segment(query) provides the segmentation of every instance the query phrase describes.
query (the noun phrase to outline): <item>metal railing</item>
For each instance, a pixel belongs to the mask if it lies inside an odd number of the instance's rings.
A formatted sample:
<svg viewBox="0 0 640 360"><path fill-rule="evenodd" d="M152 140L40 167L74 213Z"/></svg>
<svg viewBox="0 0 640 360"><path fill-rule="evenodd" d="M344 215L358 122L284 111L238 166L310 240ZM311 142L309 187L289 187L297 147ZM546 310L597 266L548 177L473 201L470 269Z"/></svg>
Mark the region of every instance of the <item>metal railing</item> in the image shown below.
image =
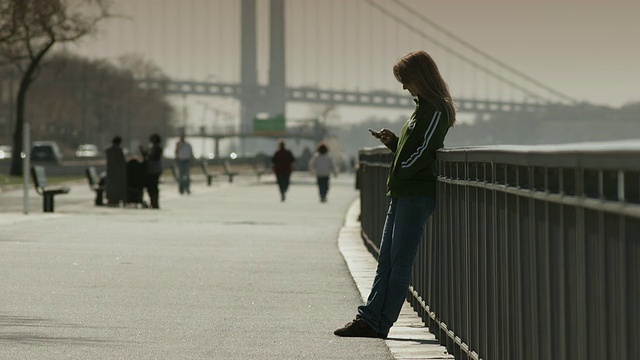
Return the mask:
<svg viewBox="0 0 640 360"><path fill-rule="evenodd" d="M640 355L640 142L625 142L609 145L539 146L529 147L506 146L441 149L438 153L438 209L429 222L415 262L408 299L440 342L458 359L638 359ZM374 253L379 246L388 200L385 195L386 175L393 155L385 148L361 149L359 156L359 184L361 192L361 222L363 239Z"/></svg>

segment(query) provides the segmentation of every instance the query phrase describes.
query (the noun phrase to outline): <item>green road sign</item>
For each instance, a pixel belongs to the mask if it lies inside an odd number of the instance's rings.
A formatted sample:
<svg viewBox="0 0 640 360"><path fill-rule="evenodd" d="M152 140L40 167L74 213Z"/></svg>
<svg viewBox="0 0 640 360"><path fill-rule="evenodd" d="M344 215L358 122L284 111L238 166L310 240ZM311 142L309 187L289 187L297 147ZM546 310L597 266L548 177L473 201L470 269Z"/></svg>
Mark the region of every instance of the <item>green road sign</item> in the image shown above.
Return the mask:
<svg viewBox="0 0 640 360"><path fill-rule="evenodd" d="M276 116L264 119L254 118L254 124L253 128L254 130L254 134L259 135L286 135L285 120L284 115L278 115Z"/></svg>

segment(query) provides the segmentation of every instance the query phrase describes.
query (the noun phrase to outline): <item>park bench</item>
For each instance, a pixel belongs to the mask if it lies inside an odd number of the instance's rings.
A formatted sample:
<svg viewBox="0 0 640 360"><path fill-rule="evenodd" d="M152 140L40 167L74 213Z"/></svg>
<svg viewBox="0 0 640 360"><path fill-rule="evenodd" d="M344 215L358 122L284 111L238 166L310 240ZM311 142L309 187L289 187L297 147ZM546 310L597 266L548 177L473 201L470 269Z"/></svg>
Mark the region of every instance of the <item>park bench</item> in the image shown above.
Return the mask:
<svg viewBox="0 0 640 360"><path fill-rule="evenodd" d="M31 169L32 176L37 193L43 196L43 212L54 212L54 196L60 194L65 194L70 192L70 188L66 187L52 188L48 187L48 184L44 166L34 165Z"/></svg>
<svg viewBox="0 0 640 360"><path fill-rule="evenodd" d="M215 178L217 174L211 173L206 160L202 160L201 163L201 165L202 171L205 176L207 180L207 185L210 186L211 186L213 178Z"/></svg>
<svg viewBox="0 0 640 360"><path fill-rule="evenodd" d="M105 185L98 174L96 168L93 166L88 166L85 171L89 186L92 190L96 192L96 196L95 203L96 206L100 206L104 205L103 198L104 193L106 189Z"/></svg>
<svg viewBox="0 0 640 360"><path fill-rule="evenodd" d="M261 176L265 174L271 173L271 169L266 166L264 162L254 161L252 164L253 168L259 182L261 180Z"/></svg>
<svg viewBox="0 0 640 360"><path fill-rule="evenodd" d="M239 174L237 173L239 172L234 172L231 168L230 162L227 160L226 159L223 163L223 168L225 173L229 178L229 182L233 182L233 177Z"/></svg>

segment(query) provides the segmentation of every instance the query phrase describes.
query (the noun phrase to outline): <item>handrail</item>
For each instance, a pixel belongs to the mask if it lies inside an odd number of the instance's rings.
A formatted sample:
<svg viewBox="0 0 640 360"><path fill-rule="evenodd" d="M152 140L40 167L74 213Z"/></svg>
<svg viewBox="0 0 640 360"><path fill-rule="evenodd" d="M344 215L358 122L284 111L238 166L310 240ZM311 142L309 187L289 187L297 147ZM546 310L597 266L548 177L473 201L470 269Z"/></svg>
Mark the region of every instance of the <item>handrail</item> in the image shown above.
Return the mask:
<svg viewBox="0 0 640 360"><path fill-rule="evenodd" d="M443 345L459 359L533 359L600 358L632 359L640 351L640 312L640 204L640 140L608 143L529 146L472 147L440 149L437 155L438 180L437 211L428 224L414 266L408 300ZM362 237L374 254L380 245L381 233L388 201L385 195L387 171L393 156L387 148L380 147L360 150L359 159Z"/></svg>

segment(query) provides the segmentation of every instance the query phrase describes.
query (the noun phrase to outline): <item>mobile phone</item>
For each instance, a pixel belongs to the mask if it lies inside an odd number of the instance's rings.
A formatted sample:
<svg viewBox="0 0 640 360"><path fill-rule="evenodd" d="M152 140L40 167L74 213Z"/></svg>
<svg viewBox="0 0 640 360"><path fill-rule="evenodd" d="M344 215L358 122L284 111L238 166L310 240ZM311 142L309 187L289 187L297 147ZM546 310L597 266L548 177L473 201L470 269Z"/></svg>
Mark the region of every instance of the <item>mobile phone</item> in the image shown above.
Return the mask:
<svg viewBox="0 0 640 360"><path fill-rule="evenodd" d="M376 131L370 128L368 129L372 135L378 137L380 135L379 132Z"/></svg>

